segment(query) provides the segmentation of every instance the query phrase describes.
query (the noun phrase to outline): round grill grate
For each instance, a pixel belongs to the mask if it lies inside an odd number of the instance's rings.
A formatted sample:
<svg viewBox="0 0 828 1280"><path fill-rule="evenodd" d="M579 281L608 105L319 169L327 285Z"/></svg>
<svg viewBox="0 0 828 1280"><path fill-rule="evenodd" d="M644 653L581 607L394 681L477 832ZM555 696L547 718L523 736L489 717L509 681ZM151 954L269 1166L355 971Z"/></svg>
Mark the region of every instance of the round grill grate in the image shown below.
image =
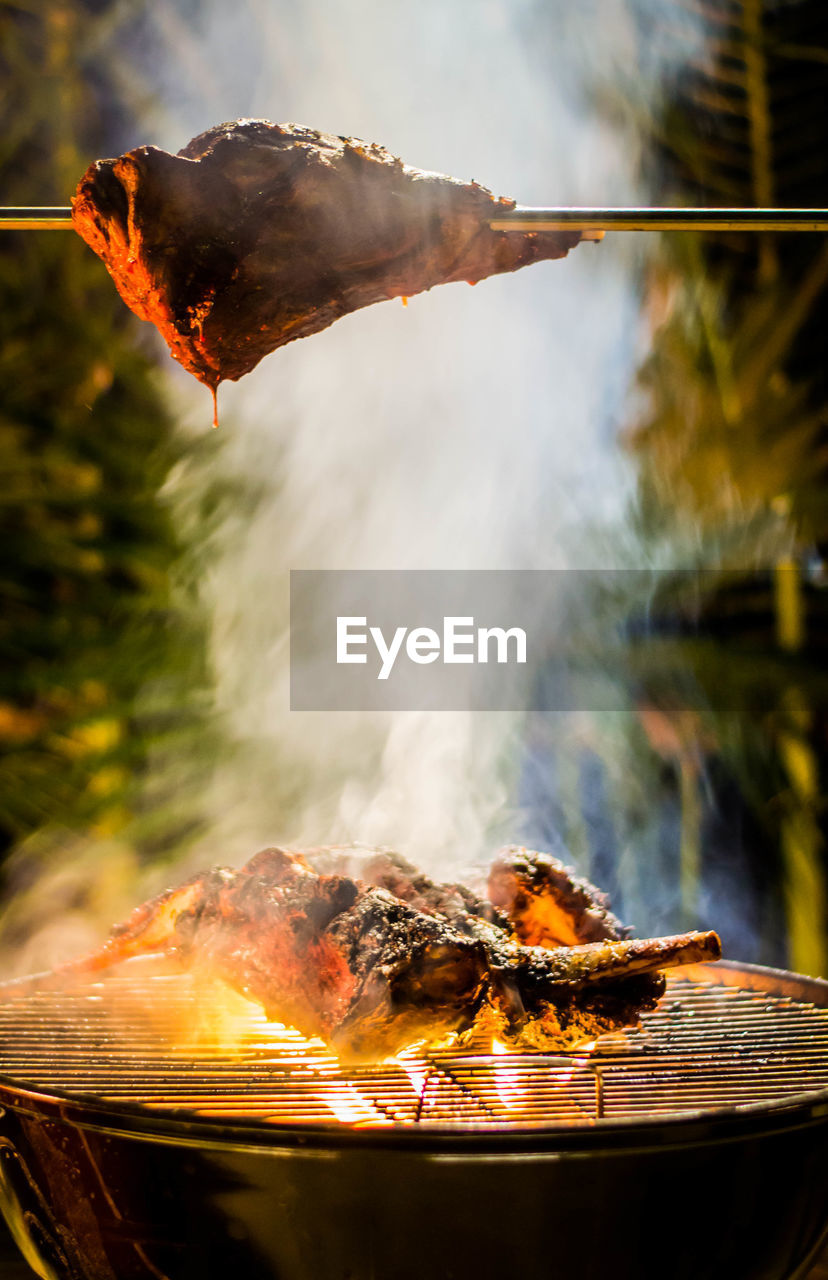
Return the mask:
<svg viewBox="0 0 828 1280"><path fill-rule="evenodd" d="M189 975L154 971L140 960L99 981L65 991L44 989L0 1003L0 1075L25 1089L219 1120L285 1125L458 1126L491 1129L586 1125L781 1103L828 1089L828 1007L787 993L788 985L724 966L700 966L669 978L666 996L635 1030L604 1037L592 1047L558 1055L514 1054L486 1041L468 1049L414 1047L398 1058L366 1066L344 1067L322 1045L265 1018L262 1012L227 989L205 988Z"/></svg>

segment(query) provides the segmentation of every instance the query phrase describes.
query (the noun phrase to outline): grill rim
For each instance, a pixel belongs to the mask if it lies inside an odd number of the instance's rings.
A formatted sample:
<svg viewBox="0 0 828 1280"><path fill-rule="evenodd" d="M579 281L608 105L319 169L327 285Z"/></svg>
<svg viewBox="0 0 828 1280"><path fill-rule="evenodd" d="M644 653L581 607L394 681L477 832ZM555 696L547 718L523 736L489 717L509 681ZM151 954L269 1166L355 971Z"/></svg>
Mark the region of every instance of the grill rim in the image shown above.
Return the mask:
<svg viewBox="0 0 828 1280"><path fill-rule="evenodd" d="M730 1141L828 1123L828 1085L775 1100L655 1115L610 1117L573 1125L563 1120L519 1128L508 1125L484 1128L471 1122L430 1122L426 1125L389 1122L388 1126L366 1127L333 1120L274 1121L255 1116L227 1118L193 1113L186 1108L165 1107L163 1113L144 1103L106 1100L64 1088L42 1089L13 1076L0 1074L0 1104L37 1120L54 1119L88 1131L156 1143L222 1150L318 1151L357 1148L450 1155L482 1154L548 1157L596 1153L627 1152ZM828 981L788 971L730 961L693 966L691 971L720 978L723 984L803 1000L828 1008Z"/></svg>

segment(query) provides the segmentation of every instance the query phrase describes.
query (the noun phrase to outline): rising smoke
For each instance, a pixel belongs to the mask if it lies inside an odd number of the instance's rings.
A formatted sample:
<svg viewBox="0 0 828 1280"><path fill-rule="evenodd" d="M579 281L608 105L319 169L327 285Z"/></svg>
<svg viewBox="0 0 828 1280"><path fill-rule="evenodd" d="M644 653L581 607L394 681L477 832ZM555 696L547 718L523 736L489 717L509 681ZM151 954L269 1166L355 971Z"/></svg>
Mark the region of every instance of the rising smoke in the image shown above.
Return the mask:
<svg viewBox="0 0 828 1280"><path fill-rule="evenodd" d="M265 493L251 512L233 512L227 540L212 538L203 586L212 611L218 706L237 751L215 774L211 838L196 857L236 861L264 843L356 840L393 844L444 876L460 872L524 829L517 783L523 727L519 717L485 713L291 714L288 709L287 588L290 568L526 568L610 566L629 562L631 536L623 523L632 480L614 438L637 355L636 245L610 240L512 277L448 288L350 316L322 334L277 352L239 386L222 386L223 467ZM663 50L635 77L629 6L425 0L417 6L364 1L340 7L318 0L298 6L244 0L231 8L215 0L198 6L190 26L168 5L146 36L159 109L152 120L155 140L173 150L212 123L249 114L377 140L412 164L477 180L524 203L631 204L637 199L635 136L597 107L634 76L639 94L675 51ZM210 424L206 393L172 373L183 417L196 433ZM572 727L562 715L554 726L565 750Z"/></svg>
<svg viewBox="0 0 828 1280"><path fill-rule="evenodd" d="M536 820L537 795L526 784L526 727L521 717L503 713L291 714L288 707L288 577L290 569L627 567L640 551L625 518L633 479L615 438L641 345L637 285L641 246L619 237L576 249L568 259L469 287L458 285L350 315L327 331L273 354L241 384L221 387L222 474L237 483L238 500L201 548L201 592L211 615L217 710L233 750L217 766L208 797L209 829L181 869L242 861L264 844L356 841L394 845L439 876L468 875L500 842L536 832L554 845L560 833ZM417 4L371 0L236 0L166 0L150 6L125 60L143 92L143 114L122 149L150 141L174 151L214 123L245 116L292 122L380 142L413 165L471 179L527 204L621 204L638 202L636 133L618 104L655 95L661 74L689 50L650 45L644 65L632 34L632 0L422 0ZM210 432L209 394L169 362L169 388L184 430L197 438ZM559 713L541 726L563 763L597 732L586 716ZM183 515L215 478L212 452L172 476L169 495ZM75 939L54 941L31 958L37 966L79 950ZM624 775L624 726L611 723L617 775ZM86 852L73 863L86 884Z"/></svg>

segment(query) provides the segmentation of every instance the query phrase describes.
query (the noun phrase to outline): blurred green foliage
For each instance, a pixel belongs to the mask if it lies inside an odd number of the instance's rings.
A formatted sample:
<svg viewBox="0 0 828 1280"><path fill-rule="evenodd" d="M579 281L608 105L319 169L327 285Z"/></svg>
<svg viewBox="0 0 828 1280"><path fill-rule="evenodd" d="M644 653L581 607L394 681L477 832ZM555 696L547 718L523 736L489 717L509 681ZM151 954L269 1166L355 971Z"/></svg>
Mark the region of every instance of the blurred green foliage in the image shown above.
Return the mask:
<svg viewBox="0 0 828 1280"><path fill-rule="evenodd" d="M647 303L655 340L641 376L647 404L629 437L641 463L643 509L689 520L714 534L768 512L781 518L800 544L828 539L828 370L823 338L828 317L828 247L824 236L814 234L666 236L648 268ZM646 165L654 198L665 203L824 206L828 203L828 126L824 108L828 86L828 11L821 0L725 0L715 4L668 0L663 20L691 19L702 28L703 47L665 91L661 116L646 115L639 123L650 140Z"/></svg>
<svg viewBox="0 0 828 1280"><path fill-rule="evenodd" d="M785 909L790 963L812 973L828 968L828 899L825 846L828 700L823 672L828 615L823 566L828 544L828 370L823 342L828 313L828 244L820 234L666 236L649 261L643 290L651 344L640 374L640 399L627 439L639 465L637 525L652 545L674 544L683 564L729 570L701 606L696 628L664 646L675 671L689 672L707 707L700 736L709 736L771 838L761 853ZM664 88L660 112L643 106L637 126L649 141L645 164L654 204L828 206L828 11L821 0L669 0L662 10L662 23L691 25L702 38L698 52ZM649 25L642 40L659 35Z"/></svg>
<svg viewBox="0 0 828 1280"><path fill-rule="evenodd" d="M142 853L169 851L196 828L208 731L204 629L183 586L184 551L163 488L171 467L182 455L149 352L142 349L137 323L122 305L102 265L71 231L2 233L0 244L0 847L14 845L41 828L58 825L106 836L125 832ZM117 48L107 49L112 6L88 0L55 0L47 5L0 2L0 187L3 204L66 204L86 164L106 149L127 108L119 88Z"/></svg>

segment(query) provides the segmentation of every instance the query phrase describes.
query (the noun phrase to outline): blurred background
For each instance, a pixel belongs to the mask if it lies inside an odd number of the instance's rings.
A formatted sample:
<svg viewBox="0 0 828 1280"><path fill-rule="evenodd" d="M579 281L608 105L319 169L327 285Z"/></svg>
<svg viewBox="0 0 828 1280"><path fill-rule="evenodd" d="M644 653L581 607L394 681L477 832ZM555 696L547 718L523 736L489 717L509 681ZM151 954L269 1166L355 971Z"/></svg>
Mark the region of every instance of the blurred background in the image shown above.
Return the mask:
<svg viewBox="0 0 828 1280"><path fill-rule="evenodd" d="M822 235L613 235L529 272L370 309L271 356L240 385L220 389L221 430L212 433L209 394L171 362L156 334L126 311L101 264L71 232L2 233L0 328L0 951L5 974L41 968L95 943L134 902L199 866L243 861L263 844L365 840L392 844L440 876L473 876L503 840L552 848L612 893L617 908L644 933L716 926L734 958L828 973L825 846L828 479L828 243ZM380 141L409 163L479 181L524 203L828 205L828 15L820 0L427 0L419 4L187 0L0 0L0 187L3 205L66 204L88 163L148 141L175 150L219 120L252 115ZM291 715L288 706L287 586L290 568L589 568L609 575L593 627L626 641L608 674L620 693L615 711ZM671 605L669 584L703 570L692 609Z"/></svg>

